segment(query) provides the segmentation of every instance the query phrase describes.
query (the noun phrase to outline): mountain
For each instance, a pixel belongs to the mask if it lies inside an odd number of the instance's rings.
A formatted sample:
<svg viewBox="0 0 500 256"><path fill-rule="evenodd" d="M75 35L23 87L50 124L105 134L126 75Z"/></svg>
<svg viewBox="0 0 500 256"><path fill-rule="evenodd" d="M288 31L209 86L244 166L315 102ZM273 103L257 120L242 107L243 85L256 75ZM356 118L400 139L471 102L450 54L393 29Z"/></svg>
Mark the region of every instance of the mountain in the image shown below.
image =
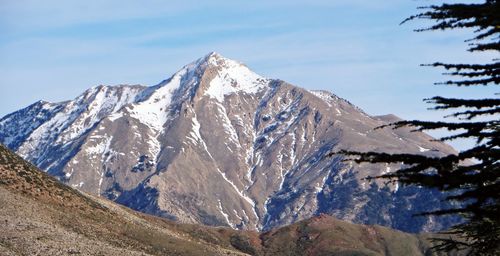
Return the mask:
<svg viewBox="0 0 500 256"><path fill-rule="evenodd" d="M27 162L0 144L0 214L0 254L8 256L15 255L333 255L432 255L429 249L428 235L411 235L378 226L363 226L340 221L329 216L323 215L282 228L259 234L252 231L240 231L222 227L207 227L200 225L181 224L133 211L110 201L81 192L64 185Z"/></svg>
<svg viewBox="0 0 500 256"><path fill-rule="evenodd" d="M242 64L214 52L184 67L169 78L152 87L122 85L92 87L74 100L58 103L40 101L0 119L0 142L62 182L87 193L104 197L139 211L187 223L196 223L250 230L268 230L325 213L355 223L378 224L409 232L434 231L446 228L460 220L450 217L413 217L412 214L447 206L438 192L418 187L400 187L396 184L370 183L361 178L395 170L396 165L356 165L343 161L342 156L324 157L330 152L342 149L365 151L405 152L432 155L441 155L455 152L450 146L434 141L426 134L405 129L373 129L398 119L394 115L371 116L345 100L325 91L308 91L280 80L261 77Z"/></svg>

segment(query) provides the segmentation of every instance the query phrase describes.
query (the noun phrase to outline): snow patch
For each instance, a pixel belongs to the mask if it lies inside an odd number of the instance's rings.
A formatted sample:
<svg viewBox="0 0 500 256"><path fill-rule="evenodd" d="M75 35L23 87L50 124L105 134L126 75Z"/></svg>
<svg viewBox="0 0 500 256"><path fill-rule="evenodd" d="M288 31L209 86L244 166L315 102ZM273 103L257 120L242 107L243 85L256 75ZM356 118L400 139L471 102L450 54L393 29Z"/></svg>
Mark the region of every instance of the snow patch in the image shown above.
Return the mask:
<svg viewBox="0 0 500 256"><path fill-rule="evenodd" d="M188 134L191 136L187 136L187 139L191 140L195 145L199 143L200 143L203 148L212 159L213 159L213 157L209 151L207 146L201 135L200 130L201 130L201 126L198 120L196 115L194 115L192 119L192 131ZM184 149L182 147L182 149L184 153Z"/></svg>
<svg viewBox="0 0 500 256"><path fill-rule="evenodd" d="M223 211L223 210L220 199L218 199L218 206L217 206L220 212L224 217L228 225L229 225L233 228L235 228L235 226L229 219L229 215Z"/></svg>
<svg viewBox="0 0 500 256"><path fill-rule="evenodd" d="M74 188L81 188L84 184L84 182L81 182L77 184L72 184L71 186Z"/></svg>
<svg viewBox="0 0 500 256"><path fill-rule="evenodd" d="M330 107L332 106L331 102L332 103L334 98L332 98L332 94L329 93L324 91L312 90L310 90L308 91L317 97L322 100Z"/></svg>
<svg viewBox="0 0 500 256"><path fill-rule="evenodd" d="M119 112L115 113L114 113L108 116L108 119L112 122L113 122L118 119L122 117L123 115L123 113ZM102 126L101 128L103 128Z"/></svg>
<svg viewBox="0 0 500 256"><path fill-rule="evenodd" d="M329 175L329 172L327 172L325 176L322 178L321 182L318 182L315 187L315 193L317 194L323 191L324 187L324 186Z"/></svg>
<svg viewBox="0 0 500 256"><path fill-rule="evenodd" d="M229 135L229 139L234 142L237 146L241 148L236 131L231 122L227 114L227 112L225 108L222 104L218 103L215 105L217 106L219 110L220 116L222 119L222 123L225 133Z"/></svg>
<svg viewBox="0 0 500 256"><path fill-rule="evenodd" d="M253 207L255 207L256 204L255 203L251 198L245 195L244 194L243 192L239 190L237 186L230 180L226 177L225 173L223 173L218 167L217 170L221 175L225 181L229 183L241 198L242 198L246 201Z"/></svg>
<svg viewBox="0 0 500 256"><path fill-rule="evenodd" d="M113 140L113 136L108 136L110 137L104 137L100 142L93 146L88 147L85 151L89 157L93 158L97 158L97 156L101 156L101 163L106 163L115 152L110 148L111 142ZM104 174L105 170L100 169L96 171L99 176L98 188L97 195L100 195L102 183L104 178Z"/></svg>
<svg viewBox="0 0 500 256"><path fill-rule="evenodd" d="M256 74L242 64L235 61L224 58L217 54L213 54L208 57L207 63L218 67L216 76L210 81L209 87L205 90L205 95L215 99L220 102L223 102L226 95L241 92L248 94L254 94L266 87L270 80L262 77Z"/></svg>
<svg viewBox="0 0 500 256"><path fill-rule="evenodd" d="M417 145L417 147L418 147L420 152L425 152L430 150L430 149L422 147Z"/></svg>
<svg viewBox="0 0 500 256"><path fill-rule="evenodd" d="M386 168L385 169L382 173L382 175L385 174L389 173L390 171L391 173L391 167L387 164L386 163Z"/></svg>
<svg viewBox="0 0 500 256"><path fill-rule="evenodd" d="M179 89L181 85L190 86L198 82L196 76L193 75L193 70L196 66L196 63L191 63L177 72L168 80L154 87L149 87L149 91L153 90L153 92L140 102L135 104L127 109L130 113L132 117L138 120L155 131L160 132L163 130L163 126L168 119L168 110L173 100L173 94Z"/></svg>
<svg viewBox="0 0 500 256"><path fill-rule="evenodd" d="M70 104L72 110L76 115L70 126L60 135L57 141L59 143L75 139L82 135L105 117L117 111L126 105L133 102L142 89L134 87L119 86L115 87L109 86L98 86L90 89L85 93Z"/></svg>

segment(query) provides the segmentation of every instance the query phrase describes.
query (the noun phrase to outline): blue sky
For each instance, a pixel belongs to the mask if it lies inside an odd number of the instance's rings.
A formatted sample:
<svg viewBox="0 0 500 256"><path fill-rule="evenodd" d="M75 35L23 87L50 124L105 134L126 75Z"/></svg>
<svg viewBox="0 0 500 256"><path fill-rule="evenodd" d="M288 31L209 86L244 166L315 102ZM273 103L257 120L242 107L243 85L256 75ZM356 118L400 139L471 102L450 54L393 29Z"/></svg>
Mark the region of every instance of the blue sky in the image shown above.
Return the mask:
<svg viewBox="0 0 500 256"><path fill-rule="evenodd" d="M413 29L426 26L421 20L399 25L402 20L417 11L415 7L440 1L392 0L308 1L189 1L62 1L12 1L0 0L0 117L41 99L55 102L74 98L88 88L95 85L136 84L153 85L168 77L184 65L212 51L242 62L261 75L272 78L278 78L308 89L325 89L347 99L371 114L393 113L407 119L439 119L444 113L427 111L422 98L438 95L461 97L491 97L495 91L489 88L456 89L431 84L445 79L438 69L419 67L419 64L437 61L450 62L486 62L494 57L492 53L472 54L465 51L467 45L462 41L470 37L470 31L414 33Z"/></svg>

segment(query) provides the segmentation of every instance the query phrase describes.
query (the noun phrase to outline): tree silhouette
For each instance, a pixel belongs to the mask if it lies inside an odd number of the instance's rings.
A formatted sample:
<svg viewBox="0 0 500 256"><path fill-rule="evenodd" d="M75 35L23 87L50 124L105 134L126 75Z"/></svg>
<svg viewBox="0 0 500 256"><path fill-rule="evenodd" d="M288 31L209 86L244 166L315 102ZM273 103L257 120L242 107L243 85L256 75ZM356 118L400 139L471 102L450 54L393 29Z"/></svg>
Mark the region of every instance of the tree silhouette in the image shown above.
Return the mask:
<svg viewBox="0 0 500 256"><path fill-rule="evenodd" d="M376 128L378 129L388 127L395 129L412 126L414 131L424 131L440 129L447 129L451 135L438 139L444 142L459 139L475 139L475 145L459 153L438 157L406 153L392 154L376 152L362 152L340 151L356 162L383 163L400 163L402 167L394 172L374 177L368 177L368 179L382 178L392 182L399 182L405 185L415 185L438 189L447 195L446 199L454 202L455 207L422 213L428 215L460 214L466 221L443 233L450 235L436 240L435 250L447 251L467 249L470 254L479 255L500 255L500 175L500 125L500 99L497 94L479 99L462 99L437 96L423 100L434 105L434 110L451 110L452 114L446 117L452 117L453 121L422 121L418 120L402 121ZM497 0L488 0L475 4L445 4L420 7L421 13L407 18L403 23L416 19L426 19L434 22L430 27L416 30L418 32L435 30L472 29L473 37L466 41L470 52L488 51L498 54L500 50L500 6ZM438 62L423 66L442 67L453 79L435 84L439 85L448 85L460 87L498 86L500 78L500 60L496 58L487 63L477 64L449 64Z"/></svg>

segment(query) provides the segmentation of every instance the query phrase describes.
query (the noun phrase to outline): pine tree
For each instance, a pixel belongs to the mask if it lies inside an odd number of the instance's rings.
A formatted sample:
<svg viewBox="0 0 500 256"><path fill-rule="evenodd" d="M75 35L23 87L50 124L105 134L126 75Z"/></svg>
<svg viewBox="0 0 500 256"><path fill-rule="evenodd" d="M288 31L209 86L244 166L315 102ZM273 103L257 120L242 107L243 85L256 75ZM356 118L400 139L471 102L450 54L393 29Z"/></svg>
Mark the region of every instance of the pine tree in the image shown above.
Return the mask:
<svg viewBox="0 0 500 256"><path fill-rule="evenodd" d="M447 195L447 200L454 201L455 208L443 209L422 213L434 215L458 214L465 218L464 222L443 233L450 235L437 240L436 250L446 251L467 249L472 255L500 255L500 106L499 93L478 99L472 98L462 99L437 96L423 100L434 105L433 109L452 111L452 121L424 121L416 120L396 122L379 128L389 127L395 129L403 127L413 127L415 131L426 131L440 129L447 129L451 135L438 139L444 142L460 139L475 139L475 145L459 153L438 157L406 153L392 154L376 152L362 152L340 151L358 163L364 162L375 163L402 163L401 168L394 172L368 179L380 178L406 185L416 185L431 188L437 188ZM435 22L430 27L415 30L419 32L433 30L472 29L473 37L466 41L470 52L488 51L498 55L500 48L500 6L497 0L486 0L485 2L474 4L445 4L420 7L421 13L407 18L403 23L416 19L426 19ZM424 66L443 68L452 79L436 85L463 87L498 86L500 79L500 63L498 57L489 63L475 64L448 64L439 62Z"/></svg>

